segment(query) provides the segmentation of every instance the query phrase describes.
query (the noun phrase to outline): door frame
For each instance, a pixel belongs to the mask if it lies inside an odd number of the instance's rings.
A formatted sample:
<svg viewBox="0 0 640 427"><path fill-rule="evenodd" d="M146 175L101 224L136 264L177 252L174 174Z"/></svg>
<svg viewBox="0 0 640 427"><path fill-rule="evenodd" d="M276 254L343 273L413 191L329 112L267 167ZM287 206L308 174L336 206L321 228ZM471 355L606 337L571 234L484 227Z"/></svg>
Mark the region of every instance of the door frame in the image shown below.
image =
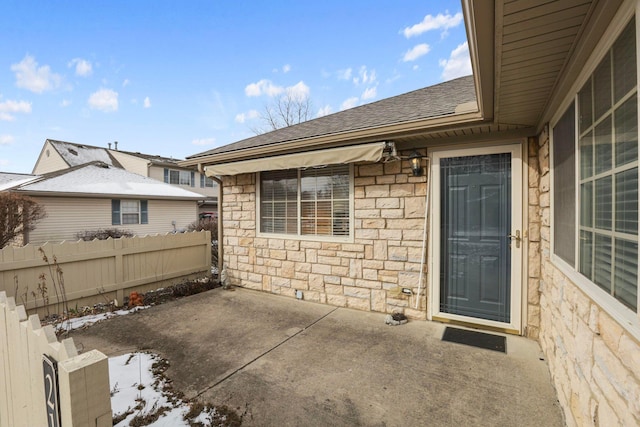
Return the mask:
<svg viewBox="0 0 640 427"><path fill-rule="evenodd" d="M506 144L495 143L490 145L467 147L435 147L428 150L428 154L431 159L430 193L432 202L430 210L429 231L430 236L429 243L430 265L427 317L432 320L448 323L454 323L515 334L521 334L524 328L523 313L526 313L526 303L523 299L526 288L524 257L528 241L524 218L525 188L526 177L523 176L523 144L519 142ZM512 171L511 194L511 235L518 229L522 238L519 249L512 241L510 284L511 288L510 301L510 322L506 323L472 317L440 312L440 277L441 247L440 242L441 236L440 227L441 199L440 158L494 154L510 153Z"/></svg>

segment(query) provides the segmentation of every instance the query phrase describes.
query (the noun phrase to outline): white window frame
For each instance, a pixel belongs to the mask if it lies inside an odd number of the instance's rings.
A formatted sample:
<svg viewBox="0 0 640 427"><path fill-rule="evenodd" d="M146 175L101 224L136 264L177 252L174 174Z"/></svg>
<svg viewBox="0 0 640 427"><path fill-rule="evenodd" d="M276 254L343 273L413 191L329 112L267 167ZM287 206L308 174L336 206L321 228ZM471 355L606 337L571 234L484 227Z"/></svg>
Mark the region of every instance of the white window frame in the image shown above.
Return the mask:
<svg viewBox="0 0 640 427"><path fill-rule="evenodd" d="M168 177L168 183L172 185L193 186L194 183L191 180L191 171L178 170L174 169L169 169L168 172L169 176Z"/></svg>
<svg viewBox="0 0 640 427"><path fill-rule="evenodd" d="M261 221L261 197L260 193L261 185L261 175L258 171L256 174L256 236L264 238L268 238L309 241L352 243L354 240L354 186L354 164L349 164L349 214L348 218L349 224L349 234L344 236L322 235L308 235L300 233L300 192L298 189L298 212L297 216L298 226L298 234L293 234L262 232ZM300 184L300 179L298 176L298 187Z"/></svg>
<svg viewBox="0 0 640 427"><path fill-rule="evenodd" d="M579 173L580 169L579 142L578 94L581 89L594 72L599 63L608 53L617 39L635 15L637 74L640 75L640 2L628 0L620 7L608 29L604 33L582 71L569 90L566 97L550 121L548 130L550 145L549 155L550 177L550 200L554 200L554 188L553 129L572 103L576 104L575 115L575 139L574 143L575 155L576 186L575 195L575 267L569 264L555 254L554 241L555 232L553 220L553 205L550 212L551 235L550 240L550 257L553 264L573 283L604 311L637 339L640 339L640 285L638 295L638 312L634 312L599 286L588 279L579 272L580 201L579 197L580 181ZM640 250L638 263L640 267ZM640 84L636 83L639 90Z"/></svg>
<svg viewBox="0 0 640 427"><path fill-rule="evenodd" d="M141 205L139 200L121 199L120 202L120 207L121 225L125 226L128 225L134 225L141 224L141 215L142 217L141 209ZM137 215L137 222L125 222L125 215ZM125 210L126 205L131 205L129 211ZM135 207L135 212L131 209Z"/></svg>

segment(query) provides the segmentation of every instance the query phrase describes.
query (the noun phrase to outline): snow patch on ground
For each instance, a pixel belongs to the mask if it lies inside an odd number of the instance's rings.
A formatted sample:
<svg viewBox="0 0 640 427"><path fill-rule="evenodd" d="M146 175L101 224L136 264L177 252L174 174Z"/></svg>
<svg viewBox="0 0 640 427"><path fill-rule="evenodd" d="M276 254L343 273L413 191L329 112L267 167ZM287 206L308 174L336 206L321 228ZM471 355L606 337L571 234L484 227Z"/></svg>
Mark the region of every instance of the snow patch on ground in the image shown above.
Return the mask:
<svg viewBox="0 0 640 427"><path fill-rule="evenodd" d="M60 332L67 331L65 332L89 326L101 321L116 317L125 315L149 308L151 306L137 306L130 309L121 309L115 311L77 317L67 319L62 322L55 325L55 329Z"/></svg>

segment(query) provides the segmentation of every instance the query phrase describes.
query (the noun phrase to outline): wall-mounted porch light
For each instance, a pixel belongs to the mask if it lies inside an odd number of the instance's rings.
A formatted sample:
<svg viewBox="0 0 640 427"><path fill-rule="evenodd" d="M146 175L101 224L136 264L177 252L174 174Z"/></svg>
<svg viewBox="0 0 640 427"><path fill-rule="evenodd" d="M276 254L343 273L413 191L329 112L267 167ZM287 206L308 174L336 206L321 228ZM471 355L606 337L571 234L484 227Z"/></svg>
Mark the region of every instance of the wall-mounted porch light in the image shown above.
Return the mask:
<svg viewBox="0 0 640 427"><path fill-rule="evenodd" d="M422 166L421 165L422 161L422 157L418 152L414 150L412 154L409 157L409 159L413 176L422 176L423 170Z"/></svg>

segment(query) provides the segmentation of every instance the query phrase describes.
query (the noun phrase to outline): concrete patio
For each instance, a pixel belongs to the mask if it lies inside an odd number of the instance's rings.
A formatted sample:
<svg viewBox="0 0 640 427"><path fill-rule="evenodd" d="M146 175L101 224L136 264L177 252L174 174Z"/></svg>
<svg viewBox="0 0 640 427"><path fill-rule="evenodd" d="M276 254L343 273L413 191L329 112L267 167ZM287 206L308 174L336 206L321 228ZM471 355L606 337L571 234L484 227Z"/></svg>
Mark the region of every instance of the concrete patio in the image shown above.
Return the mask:
<svg viewBox="0 0 640 427"><path fill-rule="evenodd" d="M175 387L189 397L236 409L243 417L243 425L257 426L563 426L563 420L545 362L536 341L507 335L507 354L440 340L446 325L415 320L400 326L384 325L385 315L323 305L241 289L229 291L219 288L101 323L72 334L75 342L86 350L95 348L111 356L142 349L158 353L170 361L171 366L167 372Z"/></svg>

